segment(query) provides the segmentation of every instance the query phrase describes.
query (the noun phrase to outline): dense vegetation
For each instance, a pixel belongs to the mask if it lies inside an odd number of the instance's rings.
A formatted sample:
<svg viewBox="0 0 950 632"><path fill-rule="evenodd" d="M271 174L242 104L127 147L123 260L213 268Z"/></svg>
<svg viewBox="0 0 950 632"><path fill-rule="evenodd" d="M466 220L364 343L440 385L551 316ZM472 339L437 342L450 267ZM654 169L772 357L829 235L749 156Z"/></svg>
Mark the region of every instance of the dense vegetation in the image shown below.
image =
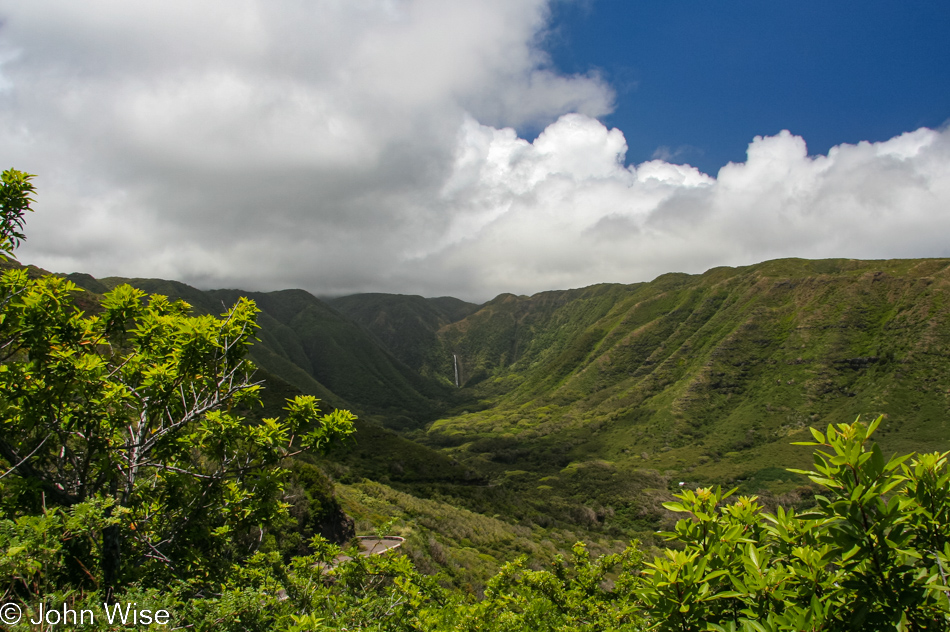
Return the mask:
<svg viewBox="0 0 950 632"><path fill-rule="evenodd" d="M481 600L448 590L415 570L407 557L380 556L335 563L339 549L316 537L311 543L314 552L285 564L278 554L259 552L217 576L213 585L196 592L201 578L181 579L162 588L129 585L118 597L155 610L169 607L177 622L201 630L284 630L355 629L378 630L895 630L945 630L950 620L946 567L950 562L950 474L946 454L908 455L887 460L870 438L880 422L880 417L869 428L857 422L814 432L815 470L806 473L822 492L813 511L763 513L754 496L727 501L732 493L706 488L680 493L669 509L686 515L667 536L672 546L648 562L635 543L622 554L592 558L580 543L568 560L559 557L546 569L532 570L525 556L508 564L489 583ZM0 544L7 553L0 561L8 595L23 598L34 615L43 597L49 608L97 609L100 594L80 591L63 579L70 565L69 543L88 539L104 526L86 507L81 511L45 512L39 520L6 520L0 533Z"/></svg>

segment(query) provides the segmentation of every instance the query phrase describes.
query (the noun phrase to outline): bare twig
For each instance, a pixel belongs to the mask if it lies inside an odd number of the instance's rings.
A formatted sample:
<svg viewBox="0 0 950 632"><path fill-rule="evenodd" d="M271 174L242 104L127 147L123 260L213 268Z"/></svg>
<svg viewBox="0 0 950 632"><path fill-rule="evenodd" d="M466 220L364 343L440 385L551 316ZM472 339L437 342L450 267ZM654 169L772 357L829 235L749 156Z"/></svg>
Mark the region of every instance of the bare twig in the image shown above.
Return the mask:
<svg viewBox="0 0 950 632"><path fill-rule="evenodd" d="M13 466L1 475L0 474L0 479L4 478L26 462L30 458L43 446L51 435L47 435L36 447L33 451L29 454L21 459L17 464Z"/></svg>

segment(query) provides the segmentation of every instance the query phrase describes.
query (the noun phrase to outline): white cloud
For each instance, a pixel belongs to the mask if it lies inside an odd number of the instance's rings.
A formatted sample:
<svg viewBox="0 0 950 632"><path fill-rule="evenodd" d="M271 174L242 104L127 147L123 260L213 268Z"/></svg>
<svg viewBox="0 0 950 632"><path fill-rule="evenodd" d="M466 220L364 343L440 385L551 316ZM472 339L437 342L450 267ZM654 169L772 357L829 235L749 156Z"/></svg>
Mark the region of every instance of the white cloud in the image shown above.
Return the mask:
<svg viewBox="0 0 950 632"><path fill-rule="evenodd" d="M169 277L209 287L234 286L250 289L301 287L317 292L395 291L485 299L501 291L527 292L607 281L637 282L673 269L696 272L715 265L742 264L780 256L835 257L937 256L950 254L942 236L950 226L950 152L947 131L919 130L882 143L835 146L827 156L809 157L804 140L787 133L753 140L746 163L726 165L715 178L686 165L669 164L670 150L637 167L625 167L625 135L597 121L612 108L613 92L598 76L563 76L551 68L539 45L547 27L547 0L276 0L142 1L0 0L0 157L5 165L38 173L39 201L20 258L57 271ZM516 136L518 125L545 129L532 143Z"/></svg>
<svg viewBox="0 0 950 632"><path fill-rule="evenodd" d="M422 260L413 272L437 286L452 278L479 295L489 295L501 288L516 292L579 286L603 281L626 282L648 279L668 271L699 272L718 265L742 265L777 257L837 257L870 258L950 256L950 243L944 238L950 228L950 132L922 129L882 142L834 146L827 156L808 156L805 140L786 131L771 137L756 137L749 147L747 162L725 166L715 179L691 167L656 160L624 168L624 136L585 116L567 115L546 129L533 144L517 138L512 130L496 130L469 120L460 136L454 173L442 195L455 214L456 228L448 231L445 245Z"/></svg>

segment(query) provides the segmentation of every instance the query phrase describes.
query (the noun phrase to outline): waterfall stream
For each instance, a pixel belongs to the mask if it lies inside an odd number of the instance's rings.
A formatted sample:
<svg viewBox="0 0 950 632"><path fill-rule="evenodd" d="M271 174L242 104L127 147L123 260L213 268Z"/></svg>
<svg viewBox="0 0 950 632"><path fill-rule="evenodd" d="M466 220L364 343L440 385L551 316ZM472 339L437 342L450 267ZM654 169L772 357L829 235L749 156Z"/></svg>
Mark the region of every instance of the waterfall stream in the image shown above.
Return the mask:
<svg viewBox="0 0 950 632"><path fill-rule="evenodd" d="M458 389L459 386L459 374L457 356L456 354L453 354L454 365L455 377L455 384Z"/></svg>

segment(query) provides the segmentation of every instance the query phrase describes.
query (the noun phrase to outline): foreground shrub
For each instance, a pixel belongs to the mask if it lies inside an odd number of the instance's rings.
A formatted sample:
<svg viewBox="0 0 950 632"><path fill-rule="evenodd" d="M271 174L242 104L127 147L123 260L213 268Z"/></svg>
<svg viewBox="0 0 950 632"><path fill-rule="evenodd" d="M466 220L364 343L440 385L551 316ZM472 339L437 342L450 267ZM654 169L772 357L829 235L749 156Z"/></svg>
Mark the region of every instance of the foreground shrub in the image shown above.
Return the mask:
<svg viewBox="0 0 950 632"><path fill-rule="evenodd" d="M688 514L667 537L683 547L666 551L664 556L647 565L635 596L655 630L945 630L950 628L950 611L946 572L950 551L947 454L907 455L886 460L878 445L868 441L881 421L880 417L868 427L858 422L828 428L826 434L812 429L815 441L799 444L816 446L814 471L792 470L806 475L823 490L814 510L800 515L779 508L775 514L761 514L755 498L741 497L731 504L722 504L732 493L709 489L684 492L667 509Z"/></svg>

